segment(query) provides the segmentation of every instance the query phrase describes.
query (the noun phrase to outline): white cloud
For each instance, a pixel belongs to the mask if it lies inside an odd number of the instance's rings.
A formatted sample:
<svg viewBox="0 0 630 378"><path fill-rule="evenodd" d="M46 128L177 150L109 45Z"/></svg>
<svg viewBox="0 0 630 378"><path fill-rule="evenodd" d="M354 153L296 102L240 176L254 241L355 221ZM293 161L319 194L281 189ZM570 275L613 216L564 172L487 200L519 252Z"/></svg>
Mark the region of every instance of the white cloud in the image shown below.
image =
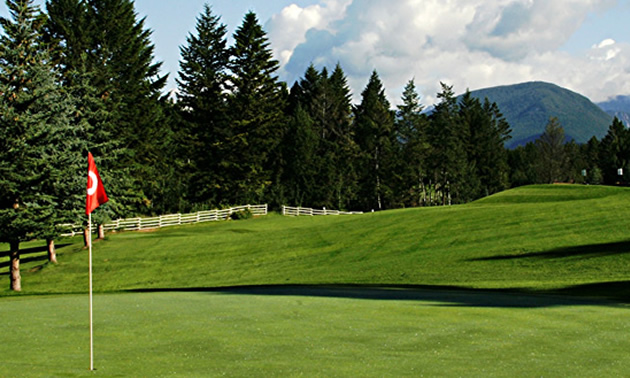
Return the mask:
<svg viewBox="0 0 630 378"><path fill-rule="evenodd" d="M558 50L580 26L590 13L605 9L615 4L613 0L498 0L490 2L483 0L402 0L393 2L381 0L331 0L304 9L292 4L269 21L267 28L274 52L282 64L281 77L291 83L303 75L309 63L332 68L339 61L347 76L357 101L372 71L376 69L393 104L399 103L400 94L407 81L413 77L426 105L434 103L440 80L454 86L456 93L480 88L536 80L549 81L579 92L598 102L612 95L629 93L630 73L627 68L630 58L630 46L607 39L594 46L584 56L575 56Z"/></svg>

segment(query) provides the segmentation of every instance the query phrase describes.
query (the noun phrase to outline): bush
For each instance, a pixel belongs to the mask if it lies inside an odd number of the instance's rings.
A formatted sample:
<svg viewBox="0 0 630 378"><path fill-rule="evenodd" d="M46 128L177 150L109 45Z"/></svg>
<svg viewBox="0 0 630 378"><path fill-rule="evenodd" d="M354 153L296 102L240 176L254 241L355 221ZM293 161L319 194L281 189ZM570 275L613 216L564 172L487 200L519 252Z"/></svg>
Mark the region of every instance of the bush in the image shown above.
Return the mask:
<svg viewBox="0 0 630 378"><path fill-rule="evenodd" d="M231 214L229 219L236 220L249 219L253 217L253 214L250 209L243 209L245 210L240 210Z"/></svg>

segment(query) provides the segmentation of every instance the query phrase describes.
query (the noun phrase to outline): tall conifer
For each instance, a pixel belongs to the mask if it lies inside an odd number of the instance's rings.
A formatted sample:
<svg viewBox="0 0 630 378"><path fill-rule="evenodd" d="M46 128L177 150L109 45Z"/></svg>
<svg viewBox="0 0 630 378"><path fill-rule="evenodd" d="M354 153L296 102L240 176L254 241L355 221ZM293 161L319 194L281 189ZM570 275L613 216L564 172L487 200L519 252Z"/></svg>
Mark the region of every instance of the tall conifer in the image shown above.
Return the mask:
<svg viewBox="0 0 630 378"><path fill-rule="evenodd" d="M179 88L178 103L184 123L183 128L188 130L188 155L191 161L190 169L191 183L190 199L194 202L217 206L228 196L228 175L222 163L225 156L232 152L226 149L226 142L231 137L227 116L227 108L225 91L227 78L227 67L229 59L226 36L227 32L226 26L220 23L220 18L213 14L210 6L205 5L203 12L197 19L196 32L187 36L187 45L181 48L181 56L179 77L177 81Z"/></svg>
<svg viewBox="0 0 630 378"><path fill-rule="evenodd" d="M286 86L277 79L276 72L279 67L278 61L273 59L267 36L254 13L250 12L245 15L243 22L234 34L235 44L231 50L228 106L230 117L230 138L226 144L227 155L223 163L229 171L232 184L230 201L236 203L257 202L263 200L264 196L272 190L272 185L279 183L281 156L278 147L286 128L286 122L284 114L287 95Z"/></svg>
<svg viewBox="0 0 630 378"><path fill-rule="evenodd" d="M382 83L376 71L373 71L368 83L362 94L362 100L355 110L355 139L358 146L360 155L358 164L359 180L359 206L364 209L380 210L394 207L393 198L393 166L395 162L395 143L394 116L390 108L390 104L385 95Z"/></svg>
<svg viewBox="0 0 630 378"><path fill-rule="evenodd" d="M12 290L21 290L21 280L19 268L20 258L19 246L20 242L34 238L54 239L58 232L56 225L71 218L78 211L67 205L81 189L75 186L79 172L75 169L82 148L76 130L71 127L72 102L55 84L55 75L46 48L41 42L41 26L44 19L31 0L8 0L7 5L11 13L11 19L0 18L4 32L0 38L0 241L10 243L11 265L10 281Z"/></svg>

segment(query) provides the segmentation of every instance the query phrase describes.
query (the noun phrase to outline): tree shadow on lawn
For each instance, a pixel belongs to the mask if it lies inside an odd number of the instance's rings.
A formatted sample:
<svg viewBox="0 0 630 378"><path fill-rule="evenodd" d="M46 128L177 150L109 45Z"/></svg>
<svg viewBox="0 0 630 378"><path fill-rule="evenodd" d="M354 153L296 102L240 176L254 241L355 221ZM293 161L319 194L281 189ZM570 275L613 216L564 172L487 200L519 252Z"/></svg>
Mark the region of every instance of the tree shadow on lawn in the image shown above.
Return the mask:
<svg viewBox="0 0 630 378"><path fill-rule="evenodd" d="M20 264L26 264L31 262L48 261L47 246L42 246L40 247L35 247L20 249ZM0 263L0 269L9 268L12 263L8 260ZM8 257L10 254L9 250L0 252L0 257ZM57 244L55 248L56 250L73 244L67 244ZM30 256L26 257L25 255L40 253L44 253L42 252L46 252L46 254L35 256ZM6 272L0 272L0 276L9 275L8 269ZM42 267L39 266L33 269L38 269Z"/></svg>
<svg viewBox="0 0 630 378"><path fill-rule="evenodd" d="M20 255L24 255L29 254L46 252L49 250L48 249L46 245L41 246L26 248L20 248L19 253L20 251ZM55 245L55 249L59 249L68 246L72 245L71 243L68 243L64 244L57 244ZM10 251L8 250L3 250L5 251L0 251L0 257L5 257L10 255Z"/></svg>
<svg viewBox="0 0 630 378"><path fill-rule="evenodd" d="M467 261L490 261L501 260L524 259L550 259L573 258L586 258L601 257L624 254L630 253L630 241L624 241L620 242L583 245L579 246L565 247L553 249L547 251L535 252L520 254L511 254L499 255L470 259Z"/></svg>
<svg viewBox="0 0 630 378"><path fill-rule="evenodd" d="M584 306L589 305L612 306L630 304L630 281L584 285L549 291L533 291L514 289L476 289L454 286L406 285L281 285L246 286L215 288L148 289L130 290L134 292L158 292L169 291L222 293L236 295L296 296L376 300L416 301L427 302L433 306L519 308L537 308L561 306ZM616 286L617 291L626 293L620 297L610 296L602 297L598 294L612 286Z"/></svg>

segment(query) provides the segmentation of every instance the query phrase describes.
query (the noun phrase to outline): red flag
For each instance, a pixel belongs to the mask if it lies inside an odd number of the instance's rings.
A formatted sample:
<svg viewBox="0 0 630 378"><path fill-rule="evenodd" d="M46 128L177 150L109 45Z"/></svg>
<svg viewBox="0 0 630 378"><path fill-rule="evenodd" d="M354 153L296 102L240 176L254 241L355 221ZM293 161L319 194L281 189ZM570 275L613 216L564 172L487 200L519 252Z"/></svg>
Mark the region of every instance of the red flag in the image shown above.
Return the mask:
<svg viewBox="0 0 630 378"><path fill-rule="evenodd" d="M88 153L88 170L87 191L86 210L86 214L90 214L96 208L108 201L108 198L104 188L92 155L89 151Z"/></svg>

